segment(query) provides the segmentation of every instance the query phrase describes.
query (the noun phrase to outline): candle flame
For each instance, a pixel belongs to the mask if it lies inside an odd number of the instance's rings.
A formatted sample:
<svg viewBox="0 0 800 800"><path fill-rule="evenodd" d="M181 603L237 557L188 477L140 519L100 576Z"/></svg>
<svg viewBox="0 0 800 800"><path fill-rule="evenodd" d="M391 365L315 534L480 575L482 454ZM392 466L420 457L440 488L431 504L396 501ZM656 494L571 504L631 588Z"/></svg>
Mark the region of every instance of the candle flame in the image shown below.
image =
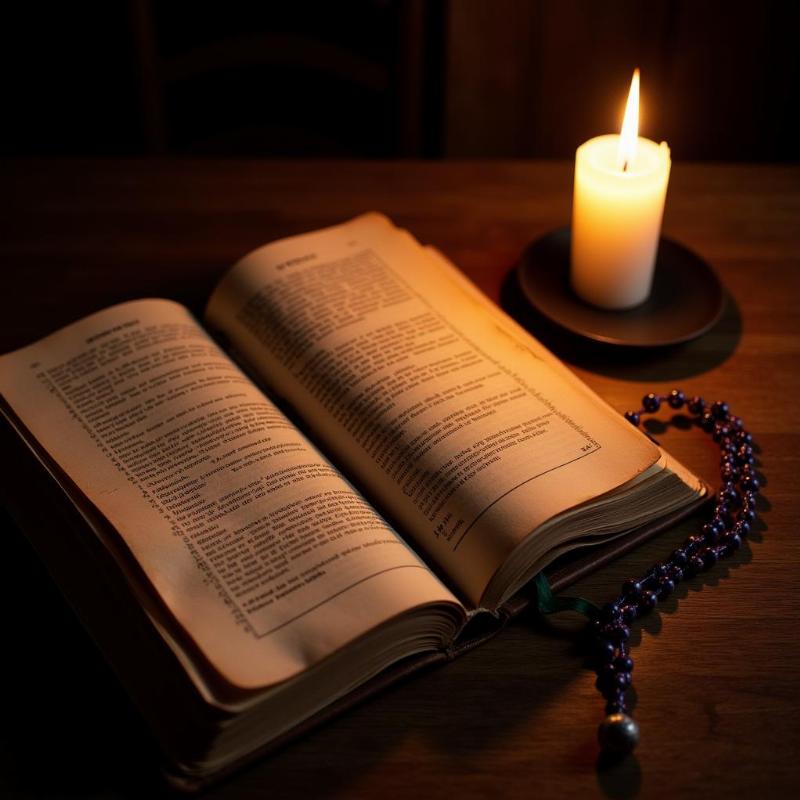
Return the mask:
<svg viewBox="0 0 800 800"><path fill-rule="evenodd" d="M634 71L627 101L618 149L617 165L620 170L627 171L633 163L636 155L638 134L639 110L639 90L640 74L637 67Z"/></svg>

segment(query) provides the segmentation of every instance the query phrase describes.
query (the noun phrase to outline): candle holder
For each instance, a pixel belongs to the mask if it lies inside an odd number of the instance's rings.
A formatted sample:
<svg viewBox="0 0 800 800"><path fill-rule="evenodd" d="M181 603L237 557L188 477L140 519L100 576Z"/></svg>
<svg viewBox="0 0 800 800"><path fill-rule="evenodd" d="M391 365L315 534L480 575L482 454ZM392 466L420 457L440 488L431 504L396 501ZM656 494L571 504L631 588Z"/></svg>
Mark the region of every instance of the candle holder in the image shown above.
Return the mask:
<svg viewBox="0 0 800 800"><path fill-rule="evenodd" d="M566 227L550 232L530 244L523 253L516 267L518 283L524 297L537 312L556 326L586 339L610 345L637 348L661 347L687 342L709 331L721 317L724 307L724 293L721 283L707 262L695 253L673 240L660 237L651 294L645 302L631 309L616 311L603 309L590 305L577 296L570 286L570 229Z"/></svg>

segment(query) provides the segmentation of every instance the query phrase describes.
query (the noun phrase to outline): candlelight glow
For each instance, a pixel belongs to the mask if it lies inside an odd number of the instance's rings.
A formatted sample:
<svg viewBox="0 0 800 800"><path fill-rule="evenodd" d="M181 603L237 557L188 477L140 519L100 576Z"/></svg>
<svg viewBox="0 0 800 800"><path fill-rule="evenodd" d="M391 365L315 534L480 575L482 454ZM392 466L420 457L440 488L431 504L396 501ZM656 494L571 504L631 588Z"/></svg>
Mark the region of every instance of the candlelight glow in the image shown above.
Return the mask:
<svg viewBox="0 0 800 800"><path fill-rule="evenodd" d="M638 137L639 107L639 69L635 68L633 75L622 126L617 159L617 166L621 171L626 171L633 165L636 154Z"/></svg>
<svg viewBox="0 0 800 800"><path fill-rule="evenodd" d="M638 135L639 69L633 75L621 133L598 136L583 143L576 151L570 254L570 283L576 294L584 301L599 308L619 310L633 308L645 302L651 291L671 162L669 147Z"/></svg>

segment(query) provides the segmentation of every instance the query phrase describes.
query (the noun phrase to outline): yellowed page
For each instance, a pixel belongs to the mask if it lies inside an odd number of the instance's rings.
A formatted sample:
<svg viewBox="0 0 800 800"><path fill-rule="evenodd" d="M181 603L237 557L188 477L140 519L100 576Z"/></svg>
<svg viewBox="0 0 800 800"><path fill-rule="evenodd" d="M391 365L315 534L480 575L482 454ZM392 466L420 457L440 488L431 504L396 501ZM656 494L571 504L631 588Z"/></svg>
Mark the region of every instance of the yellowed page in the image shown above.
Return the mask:
<svg viewBox="0 0 800 800"><path fill-rule="evenodd" d="M224 333L239 356L276 391L287 397L340 463L382 501L412 539L474 605L478 603L493 573L521 540L544 521L566 509L612 490L657 462L660 450L586 393L496 322L475 294L461 288L444 265L381 216L372 213L344 225L271 244L247 256L226 276L211 298L206 314L210 325Z"/></svg>
<svg viewBox="0 0 800 800"><path fill-rule="evenodd" d="M293 676L384 621L426 602L457 602L418 558L270 401L238 369L181 305L161 300L144 300L113 307L73 324L35 344L0 358L0 391L27 428L117 530L174 616L227 681L242 687L266 686Z"/></svg>

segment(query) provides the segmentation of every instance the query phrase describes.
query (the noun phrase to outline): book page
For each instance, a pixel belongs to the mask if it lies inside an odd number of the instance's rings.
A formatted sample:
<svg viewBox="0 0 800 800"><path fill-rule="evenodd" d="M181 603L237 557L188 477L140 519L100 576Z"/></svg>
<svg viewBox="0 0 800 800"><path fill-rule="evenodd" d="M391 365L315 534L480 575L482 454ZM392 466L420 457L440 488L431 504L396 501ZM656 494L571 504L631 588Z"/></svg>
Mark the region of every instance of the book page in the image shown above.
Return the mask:
<svg viewBox="0 0 800 800"><path fill-rule="evenodd" d="M345 469L385 504L387 512L472 604L477 605L491 577L519 542L547 519L620 486L658 461L659 449L551 365L499 322L488 301L460 286L447 267L383 217L373 213L340 226L274 243L246 256L218 286L207 308L208 325L224 333L236 354L275 391L285 396Z"/></svg>
<svg viewBox="0 0 800 800"><path fill-rule="evenodd" d="M217 346L183 306L167 301L146 300L115 306L76 323L35 344L0 358L0 392L33 436L115 528L172 614L224 678L238 687L261 687L289 678L385 621L424 603L457 603L431 572L353 488Z"/></svg>

